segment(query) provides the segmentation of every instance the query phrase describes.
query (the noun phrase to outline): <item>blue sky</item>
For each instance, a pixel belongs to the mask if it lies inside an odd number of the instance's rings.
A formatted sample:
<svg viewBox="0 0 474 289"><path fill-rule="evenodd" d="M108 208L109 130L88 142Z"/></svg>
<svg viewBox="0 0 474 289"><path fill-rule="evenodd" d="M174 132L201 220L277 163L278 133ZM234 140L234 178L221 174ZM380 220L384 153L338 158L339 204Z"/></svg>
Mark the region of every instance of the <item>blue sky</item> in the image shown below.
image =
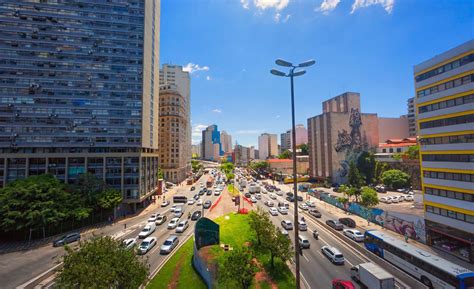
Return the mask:
<svg viewBox="0 0 474 289"><path fill-rule="evenodd" d="M201 129L207 125L217 124L220 130L225 130L233 136L233 141L245 145L256 145L259 134L265 132L280 134L288 129L291 123L289 89L289 79L272 76L269 72L274 66L274 59L281 58L297 63L311 58L316 60L316 64L308 69L307 74L295 80L296 110L296 122L306 124L307 118L320 114L322 101L347 91L360 92L362 112L375 113L387 117L396 117L406 113L406 100L414 94L413 66L433 56L473 38L474 22L473 17L474 5L472 0L239 0L161 0L161 35L160 62L182 65L191 71L191 83L193 142L199 141Z"/></svg>

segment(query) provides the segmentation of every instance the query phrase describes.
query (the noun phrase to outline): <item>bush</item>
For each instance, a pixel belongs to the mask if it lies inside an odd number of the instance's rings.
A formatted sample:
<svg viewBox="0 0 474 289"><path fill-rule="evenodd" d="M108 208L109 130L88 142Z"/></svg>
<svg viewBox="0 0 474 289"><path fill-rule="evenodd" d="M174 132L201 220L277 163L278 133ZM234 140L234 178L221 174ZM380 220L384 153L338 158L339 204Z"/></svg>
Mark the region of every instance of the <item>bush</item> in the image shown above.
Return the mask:
<svg viewBox="0 0 474 289"><path fill-rule="evenodd" d="M399 170L391 170L385 171L382 175L382 181L384 185L393 189L398 189L407 187L409 185L410 177L409 175Z"/></svg>

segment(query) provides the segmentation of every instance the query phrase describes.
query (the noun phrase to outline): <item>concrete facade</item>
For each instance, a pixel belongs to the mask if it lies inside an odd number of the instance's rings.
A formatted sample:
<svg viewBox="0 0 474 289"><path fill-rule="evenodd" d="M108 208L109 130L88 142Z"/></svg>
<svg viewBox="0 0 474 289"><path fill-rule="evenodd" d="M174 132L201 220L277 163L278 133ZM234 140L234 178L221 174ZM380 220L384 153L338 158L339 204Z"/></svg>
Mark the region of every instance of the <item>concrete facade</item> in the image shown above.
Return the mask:
<svg viewBox="0 0 474 289"><path fill-rule="evenodd" d="M443 244L456 244L448 252L460 258L474 262L474 214L473 206L474 196L474 152L473 148L474 124L474 39L414 66L414 72L416 99L416 109L420 147L423 192L427 233L427 243L443 250Z"/></svg>
<svg viewBox="0 0 474 289"><path fill-rule="evenodd" d="M416 114L415 111L415 98L413 97L411 98L409 98L407 102L407 113L408 121L409 137L416 137L418 133L417 132Z"/></svg>
<svg viewBox="0 0 474 289"><path fill-rule="evenodd" d="M401 116L398 118L379 117L378 120L379 139L379 143L383 143L389 139L403 139L409 137L409 122L407 116Z"/></svg>
<svg viewBox="0 0 474 289"><path fill-rule="evenodd" d="M293 159L268 159L267 161L269 165L269 170L275 174L285 176L293 176ZM297 174L302 175L307 175L309 171L309 156L297 156Z"/></svg>
<svg viewBox="0 0 474 289"><path fill-rule="evenodd" d="M263 159L264 160L268 158L275 157L278 155L278 149L277 136L278 135L274 134L263 133L263 134L259 136L258 140L259 144L259 159Z"/></svg>
<svg viewBox="0 0 474 289"><path fill-rule="evenodd" d="M356 160L358 156L362 151L375 150L379 142L378 127L378 119L377 114L360 113L360 93L347 92L324 102L323 103L323 114L308 119L308 134L309 162L310 176L319 179L328 179L334 182L342 183L346 180L348 172L349 162Z"/></svg>
<svg viewBox="0 0 474 289"><path fill-rule="evenodd" d="M287 150L291 149L291 130L287 130L286 132L281 134L280 137L280 151L283 152Z"/></svg>
<svg viewBox="0 0 474 289"><path fill-rule="evenodd" d="M206 129L202 131L201 155L203 159L208 160L215 161L219 161L224 152L223 153L220 137L220 133L218 129L217 125L209 125Z"/></svg>
<svg viewBox="0 0 474 289"><path fill-rule="evenodd" d="M227 133L226 131L222 131L220 136L222 147L222 149L224 153L228 153L232 152L232 136Z"/></svg>
<svg viewBox="0 0 474 289"><path fill-rule="evenodd" d="M308 142L308 132L306 128L303 124L298 124L294 127L296 127L296 146L309 143ZM292 148L292 129L290 129L280 135L281 144L280 145L280 151L283 152L287 150L291 150Z"/></svg>

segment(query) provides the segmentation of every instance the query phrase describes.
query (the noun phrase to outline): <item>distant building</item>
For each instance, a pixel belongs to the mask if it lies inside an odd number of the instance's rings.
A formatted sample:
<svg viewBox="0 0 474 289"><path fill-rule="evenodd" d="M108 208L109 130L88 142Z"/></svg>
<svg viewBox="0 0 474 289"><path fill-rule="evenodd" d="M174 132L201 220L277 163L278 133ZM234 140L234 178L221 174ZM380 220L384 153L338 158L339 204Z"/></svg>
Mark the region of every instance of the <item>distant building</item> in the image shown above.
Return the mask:
<svg viewBox="0 0 474 289"><path fill-rule="evenodd" d="M350 161L356 161L359 155L362 151L375 150L379 142L378 118L376 114L360 113L360 93L347 92L321 103L324 110L322 114L308 119L308 138L309 160L310 175L315 178L323 180L328 179L334 182L340 183L346 181Z"/></svg>
<svg viewBox="0 0 474 289"><path fill-rule="evenodd" d="M414 75L416 94L416 108L421 159L426 233L427 243L474 264L474 149L474 39L414 66Z"/></svg>
<svg viewBox="0 0 474 289"><path fill-rule="evenodd" d="M287 150L291 149L291 130L287 130L286 132L281 134L280 137L280 151L283 152Z"/></svg>
<svg viewBox="0 0 474 289"><path fill-rule="evenodd" d="M405 138L403 139L388 139L383 143L379 143L378 147L377 147L375 156L378 161L391 162L397 162L402 160L393 159L393 155L401 153L406 152L410 146L413 146L417 144L417 138Z"/></svg>
<svg viewBox="0 0 474 289"><path fill-rule="evenodd" d="M255 148L254 146L250 146L249 149L249 160L254 160L256 159L255 154Z"/></svg>
<svg viewBox="0 0 474 289"><path fill-rule="evenodd" d="M298 124L294 127L296 127L296 146L309 143L308 142L308 132L304 125L302 124ZM287 150L291 150L292 148L292 130L290 129L280 135L281 144L281 148L280 151L283 152Z"/></svg>
<svg viewBox="0 0 474 289"><path fill-rule="evenodd" d="M198 158L202 157L201 156L201 143L193 145L192 146L192 155L197 157Z"/></svg>
<svg viewBox="0 0 474 289"><path fill-rule="evenodd" d="M409 137L416 137L417 135L417 125L416 121L415 104L415 98L413 97L411 98L409 98L407 102L407 110L408 114L407 115L408 119Z"/></svg>
<svg viewBox="0 0 474 289"><path fill-rule="evenodd" d="M226 131L222 131L220 136L221 140L222 148L223 152L226 153L232 152L232 137Z"/></svg>
<svg viewBox="0 0 474 289"><path fill-rule="evenodd" d="M379 117L378 120L379 142L380 144L388 139L403 139L409 137L409 122L407 116L404 115L397 118Z"/></svg>
<svg viewBox="0 0 474 289"><path fill-rule="evenodd" d="M274 134L262 133L264 134L260 135L258 139L259 143L259 158L261 159L265 159L273 157L276 157L278 154L278 149L277 136L278 135Z"/></svg>
<svg viewBox="0 0 474 289"><path fill-rule="evenodd" d="M250 156L250 149L247 147L240 145L235 145L234 151L235 163L236 165L243 166L247 165L251 159Z"/></svg>
<svg viewBox="0 0 474 289"><path fill-rule="evenodd" d="M269 171L276 175L281 175L282 177L291 176L293 175L293 163L292 159L268 159L267 161L269 165ZM309 156L297 156L297 174L302 175L307 175L309 171Z"/></svg>
<svg viewBox="0 0 474 289"><path fill-rule="evenodd" d="M220 138L220 133L218 129L217 125L209 125L206 129L202 131L201 156L204 160L219 161L224 152L223 152L221 143Z"/></svg>

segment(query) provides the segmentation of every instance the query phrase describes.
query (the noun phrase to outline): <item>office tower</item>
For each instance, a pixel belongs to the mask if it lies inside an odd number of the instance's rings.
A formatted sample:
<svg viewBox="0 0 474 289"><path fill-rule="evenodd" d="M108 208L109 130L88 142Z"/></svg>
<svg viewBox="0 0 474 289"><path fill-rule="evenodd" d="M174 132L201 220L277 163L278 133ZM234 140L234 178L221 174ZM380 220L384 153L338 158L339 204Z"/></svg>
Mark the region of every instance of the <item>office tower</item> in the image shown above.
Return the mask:
<svg viewBox="0 0 474 289"><path fill-rule="evenodd" d="M408 115L407 113L408 121L409 133L409 137L416 137L417 135L417 125L416 121L415 104L415 98L413 97L411 98L409 98L407 102L407 109Z"/></svg>
<svg viewBox="0 0 474 289"><path fill-rule="evenodd" d="M228 153L232 152L232 136L227 133L226 131L222 131L220 136L222 147L222 149L224 153Z"/></svg>
<svg viewBox="0 0 474 289"><path fill-rule="evenodd" d="M280 143L281 141L280 147L281 152L283 152L287 150L290 150L292 146L291 147L292 139L291 130L287 130L286 132L281 134L280 137Z"/></svg>
<svg viewBox="0 0 474 289"><path fill-rule="evenodd" d="M201 154L202 158L206 160L219 161L221 155L222 157L223 153L220 137L220 133L218 129L217 125L209 125L206 129L202 131L202 144L201 148L202 152Z"/></svg>
<svg viewBox="0 0 474 289"><path fill-rule="evenodd" d="M264 133L259 136L258 140L259 144L259 155L260 159L265 159L275 157L278 155L278 151L277 134L272 134Z"/></svg>

